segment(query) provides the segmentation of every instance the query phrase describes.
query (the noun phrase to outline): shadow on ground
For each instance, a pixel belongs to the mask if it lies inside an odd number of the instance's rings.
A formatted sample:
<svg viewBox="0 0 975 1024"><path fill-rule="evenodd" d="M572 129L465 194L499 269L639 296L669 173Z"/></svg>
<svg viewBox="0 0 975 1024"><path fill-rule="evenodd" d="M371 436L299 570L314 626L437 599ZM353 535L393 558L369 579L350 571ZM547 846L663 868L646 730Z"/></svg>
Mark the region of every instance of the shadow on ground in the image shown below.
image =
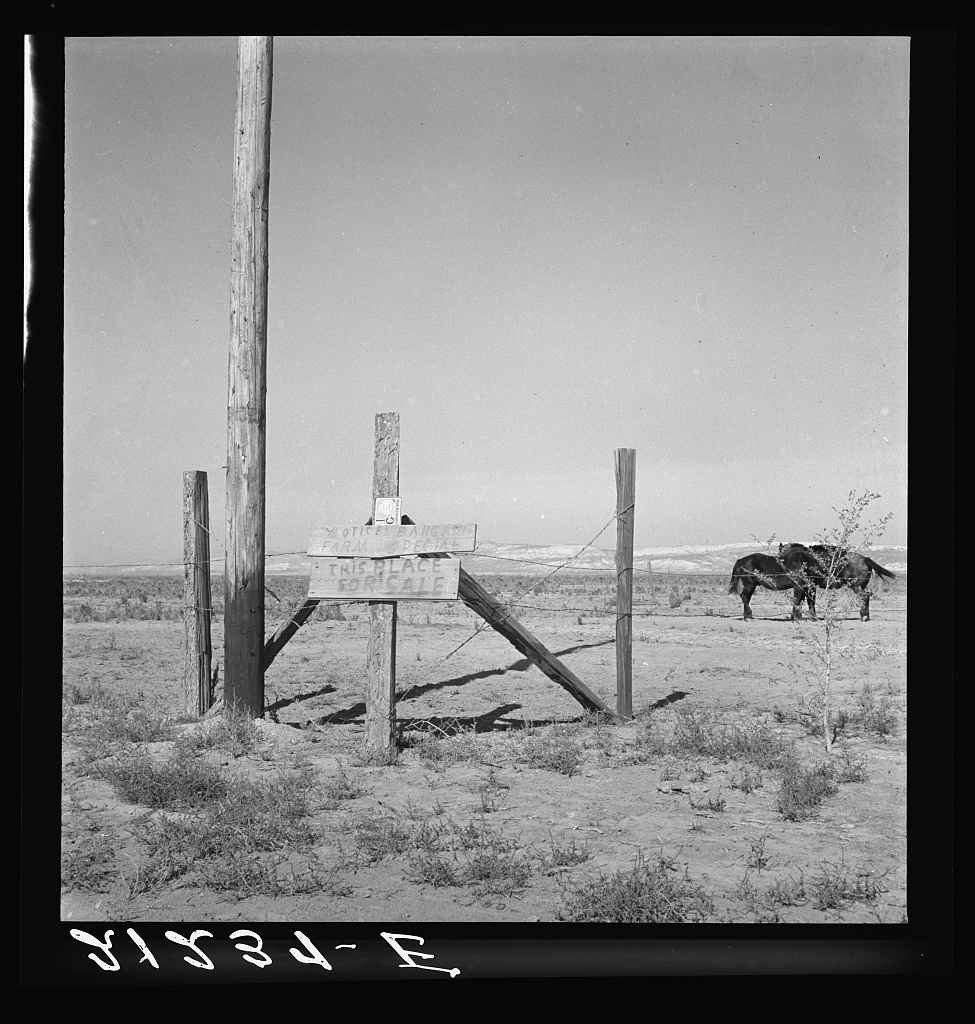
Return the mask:
<svg viewBox="0 0 975 1024"><path fill-rule="evenodd" d="M413 686L397 696L397 706L408 700L415 699L429 692L450 687L458 687L484 679L504 675L510 672L522 672L530 668L534 664L529 658L522 658L506 667L479 671L432 683ZM317 725L334 724L346 724L358 721L364 716L366 709L365 702L359 702L348 708L340 709L314 721ZM557 656L563 656L589 648L615 644L615 639L586 644L581 644L553 652ZM447 722L463 721L468 723L477 722L494 714L497 718L497 713L489 712L486 716L464 719L445 718ZM437 719L416 719L415 721L437 722ZM507 724L498 728L509 728ZM521 705L511 705L513 709ZM502 710L500 714L508 713ZM533 724L547 724L540 722Z"/></svg>
<svg viewBox="0 0 975 1024"><path fill-rule="evenodd" d="M335 692L337 688L331 685L326 685L318 689L310 692L300 693L284 698L279 699L265 709L267 713L275 714L284 708L305 700L309 700L330 693Z"/></svg>

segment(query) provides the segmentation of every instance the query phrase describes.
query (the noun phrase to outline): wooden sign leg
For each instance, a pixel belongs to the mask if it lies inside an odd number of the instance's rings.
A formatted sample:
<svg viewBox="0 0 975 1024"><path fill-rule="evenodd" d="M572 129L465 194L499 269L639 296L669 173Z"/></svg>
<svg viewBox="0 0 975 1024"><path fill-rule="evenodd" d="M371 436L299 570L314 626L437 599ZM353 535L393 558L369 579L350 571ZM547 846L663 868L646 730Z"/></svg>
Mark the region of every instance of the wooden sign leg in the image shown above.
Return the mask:
<svg viewBox="0 0 975 1024"><path fill-rule="evenodd" d="M395 696L396 602L370 602L370 633L367 658L366 735L367 756L382 762L392 760L396 752L395 729ZM373 490L373 508L377 498L396 497L399 493L399 460L400 434L399 413L392 412L376 414Z"/></svg>

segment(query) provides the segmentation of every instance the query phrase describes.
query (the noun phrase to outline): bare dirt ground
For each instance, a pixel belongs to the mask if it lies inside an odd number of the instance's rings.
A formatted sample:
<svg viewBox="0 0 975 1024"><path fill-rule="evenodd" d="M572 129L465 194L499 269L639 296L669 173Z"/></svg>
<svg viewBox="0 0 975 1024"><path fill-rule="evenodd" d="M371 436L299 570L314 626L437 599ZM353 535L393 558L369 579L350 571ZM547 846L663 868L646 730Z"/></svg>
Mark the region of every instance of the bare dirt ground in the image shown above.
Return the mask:
<svg viewBox="0 0 975 1024"><path fill-rule="evenodd" d="M397 672L402 751L393 766L363 764L364 676L368 625L362 605L342 605L342 618L313 618L266 672L266 719L238 731L237 740L201 739L214 724L182 720L183 623L160 612L162 618L96 620L114 591L81 582L65 588L61 918L65 920L430 921L682 920L720 922L901 922L906 920L906 586L902 580L874 597L871 622L861 624L850 607L837 634L833 704L841 719L831 755L815 732L820 624L788 621L788 599L760 591L753 603L756 620L742 623L740 601L718 580L695 585L673 609L659 586L653 600L638 592L633 627L633 721L618 726L590 715L489 628L451 654L480 624L461 603L416 602L399 605ZM198 824L197 843L223 805L203 797L191 807L133 800L110 769L129 756L151 765L206 765L221 779L267 786L279 778L302 779L301 829L258 852L242 838L239 854L196 846L181 862L175 837ZM518 618L611 707L615 707L615 652L608 580L574 578L564 585L553 581L515 610ZM809 770L829 762L833 791L791 821L782 811L783 768L773 753L781 746ZM484 578L492 592L511 600L519 581ZM222 653L222 619L214 618L213 651ZM285 613L269 602L268 633ZM104 726L114 716L130 733Z"/></svg>

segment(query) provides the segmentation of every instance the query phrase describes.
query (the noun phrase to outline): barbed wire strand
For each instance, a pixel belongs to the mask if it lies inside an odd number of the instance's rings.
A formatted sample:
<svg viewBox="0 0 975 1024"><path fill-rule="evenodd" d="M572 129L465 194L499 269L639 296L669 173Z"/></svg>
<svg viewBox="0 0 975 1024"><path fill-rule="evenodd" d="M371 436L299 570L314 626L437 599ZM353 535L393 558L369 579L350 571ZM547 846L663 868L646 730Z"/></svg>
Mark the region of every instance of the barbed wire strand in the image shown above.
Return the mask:
<svg viewBox="0 0 975 1024"><path fill-rule="evenodd" d="M119 563L69 563L63 564L62 569L75 568L93 568L140 567L151 568L174 567L189 565L213 564L225 560L225 554L219 554L212 557L205 563L188 562L184 560L161 562L142 561ZM308 555L306 550L290 551L265 553L265 560L276 557L299 555Z"/></svg>
<svg viewBox="0 0 975 1024"><path fill-rule="evenodd" d="M612 514L602 528L584 545L571 557L555 567L552 572L542 577L533 585L514 597L514 602L519 600L535 590L568 564L582 555L609 527L612 523L629 510L629 508ZM492 625L486 620L468 638L442 658L437 664L441 664L451 657L470 642L485 629ZM507 602L504 607L509 608L513 602ZM502 618L502 622L509 615L505 614Z"/></svg>

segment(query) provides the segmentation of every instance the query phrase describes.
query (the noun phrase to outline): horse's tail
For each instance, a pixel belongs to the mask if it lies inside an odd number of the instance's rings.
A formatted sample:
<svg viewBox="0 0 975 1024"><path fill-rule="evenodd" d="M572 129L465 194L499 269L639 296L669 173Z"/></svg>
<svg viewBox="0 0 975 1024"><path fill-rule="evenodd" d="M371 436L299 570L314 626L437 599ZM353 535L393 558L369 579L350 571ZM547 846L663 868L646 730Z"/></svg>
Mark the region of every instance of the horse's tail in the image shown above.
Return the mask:
<svg viewBox="0 0 975 1024"><path fill-rule="evenodd" d="M864 560L868 567L874 571L879 577L892 579L896 578L895 574L881 566L870 558L865 556Z"/></svg>
<svg viewBox="0 0 975 1024"><path fill-rule="evenodd" d="M741 568L745 560L740 558L734 565L733 569L728 594L740 594L742 586L742 575Z"/></svg>

